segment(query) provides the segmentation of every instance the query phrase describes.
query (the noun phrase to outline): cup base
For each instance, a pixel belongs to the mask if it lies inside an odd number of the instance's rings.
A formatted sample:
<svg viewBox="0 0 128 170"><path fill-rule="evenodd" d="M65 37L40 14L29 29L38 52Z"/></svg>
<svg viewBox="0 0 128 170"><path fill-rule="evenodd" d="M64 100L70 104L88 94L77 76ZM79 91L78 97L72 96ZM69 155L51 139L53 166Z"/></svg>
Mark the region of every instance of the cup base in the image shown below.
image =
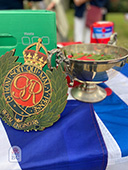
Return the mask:
<svg viewBox="0 0 128 170"><path fill-rule="evenodd" d="M90 103L94 103L104 100L107 95L105 90L99 86L93 83L93 84L88 83L88 84L86 83L84 84L83 84L79 86L72 88L71 93L73 97L77 100L84 102Z"/></svg>

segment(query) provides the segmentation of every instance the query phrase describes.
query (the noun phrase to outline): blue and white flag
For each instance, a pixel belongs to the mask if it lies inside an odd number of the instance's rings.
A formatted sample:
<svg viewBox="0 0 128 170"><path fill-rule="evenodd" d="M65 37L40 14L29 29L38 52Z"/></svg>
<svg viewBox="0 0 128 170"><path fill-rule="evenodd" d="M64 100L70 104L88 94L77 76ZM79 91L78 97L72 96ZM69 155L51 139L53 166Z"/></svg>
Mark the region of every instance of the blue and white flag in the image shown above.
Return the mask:
<svg viewBox="0 0 128 170"><path fill-rule="evenodd" d="M108 81L104 84L101 85L108 90L108 86L109 87L112 93L109 92L108 96L103 101L94 104L94 108L97 114L109 133L110 134L110 138L105 142L107 146L108 144L107 150L109 150L108 153L108 167L110 167L116 170L120 169L127 170L128 164L128 64L126 64L122 69L120 73L116 73L118 74L110 80ZM106 136L107 132L105 135Z"/></svg>

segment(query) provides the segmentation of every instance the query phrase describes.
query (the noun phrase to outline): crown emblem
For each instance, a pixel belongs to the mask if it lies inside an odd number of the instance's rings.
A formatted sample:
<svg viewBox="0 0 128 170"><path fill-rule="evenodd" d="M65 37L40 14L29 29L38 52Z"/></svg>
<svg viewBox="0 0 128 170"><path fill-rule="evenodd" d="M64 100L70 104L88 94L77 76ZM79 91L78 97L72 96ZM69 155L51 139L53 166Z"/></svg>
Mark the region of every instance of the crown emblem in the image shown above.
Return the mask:
<svg viewBox="0 0 128 170"><path fill-rule="evenodd" d="M43 39L39 38L37 43L34 43L28 46L23 52L25 64L31 64L36 66L40 68L42 68L47 64L47 60L48 54L47 50L42 44L42 40ZM45 51L45 54L41 52L40 51L41 47L43 50L44 53ZM33 46L36 46L36 50L31 49L31 48L35 47Z"/></svg>

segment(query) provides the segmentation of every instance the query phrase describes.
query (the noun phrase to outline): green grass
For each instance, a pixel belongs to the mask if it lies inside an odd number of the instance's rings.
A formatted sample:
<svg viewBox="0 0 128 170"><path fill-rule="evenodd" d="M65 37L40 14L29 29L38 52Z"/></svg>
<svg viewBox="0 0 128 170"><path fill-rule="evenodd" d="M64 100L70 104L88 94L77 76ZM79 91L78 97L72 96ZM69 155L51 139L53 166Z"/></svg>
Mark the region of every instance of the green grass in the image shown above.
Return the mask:
<svg viewBox="0 0 128 170"><path fill-rule="evenodd" d="M108 13L107 16L107 21L112 21L114 24L114 31L117 32L118 37L117 38L117 45L120 46L127 48L128 48L128 20L127 22L124 18L124 14L122 13ZM74 32L73 34L74 26L74 10L72 9L70 10L69 10L66 12L69 25L69 30L68 39L69 41L73 41L73 36Z"/></svg>
<svg viewBox="0 0 128 170"><path fill-rule="evenodd" d="M74 31L73 33L74 27L74 10L68 10L66 13L68 21L69 27L68 39L69 41L73 41L73 37Z"/></svg>

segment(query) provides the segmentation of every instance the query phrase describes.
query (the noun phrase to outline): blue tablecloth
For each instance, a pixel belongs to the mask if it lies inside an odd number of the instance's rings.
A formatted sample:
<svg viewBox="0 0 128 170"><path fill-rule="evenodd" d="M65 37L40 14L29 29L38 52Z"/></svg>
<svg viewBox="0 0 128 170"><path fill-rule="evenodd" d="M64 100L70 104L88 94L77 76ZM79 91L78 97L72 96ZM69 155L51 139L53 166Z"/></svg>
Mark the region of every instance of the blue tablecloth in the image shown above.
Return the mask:
<svg viewBox="0 0 128 170"><path fill-rule="evenodd" d="M53 126L46 129L42 132L35 132L33 131L28 133L16 130L10 127L3 122L0 122L0 139L1 143L0 148L0 160L1 158L0 167L3 170L5 169L18 170L22 169L27 170L60 170L58 169L67 170L102 170L106 169L109 170L110 164L112 167L112 169L117 170L121 168L115 166L117 164L123 162L122 165L128 162L128 95L128 64L126 64L120 73L119 73L112 79L99 86L101 86L112 91L108 95L103 101L93 104L89 104L74 100L68 100L67 105L58 122L56 122ZM103 134L101 126L97 121L94 111L95 111L100 120L111 136L115 142L115 145L112 144L110 140L106 140L108 134ZM12 161L13 154L12 150L9 150L14 146L17 150L17 154L19 159L16 161ZM118 152L112 148L115 146L119 151L119 155L116 154ZM125 166L122 170L127 169L128 166ZM116 159L111 156L115 154ZM107 142L110 142L109 146Z"/></svg>
<svg viewBox="0 0 128 170"><path fill-rule="evenodd" d="M31 169L38 170L95 170L105 170L107 163L107 150L101 134L94 114L93 105L77 101L69 100L67 105L61 116L60 120L51 127L46 129L42 132L29 132L29 133L21 131L16 130L3 123L6 132L9 140L12 146L18 146L21 150L21 155L22 159L19 162L20 168L26 170Z"/></svg>

